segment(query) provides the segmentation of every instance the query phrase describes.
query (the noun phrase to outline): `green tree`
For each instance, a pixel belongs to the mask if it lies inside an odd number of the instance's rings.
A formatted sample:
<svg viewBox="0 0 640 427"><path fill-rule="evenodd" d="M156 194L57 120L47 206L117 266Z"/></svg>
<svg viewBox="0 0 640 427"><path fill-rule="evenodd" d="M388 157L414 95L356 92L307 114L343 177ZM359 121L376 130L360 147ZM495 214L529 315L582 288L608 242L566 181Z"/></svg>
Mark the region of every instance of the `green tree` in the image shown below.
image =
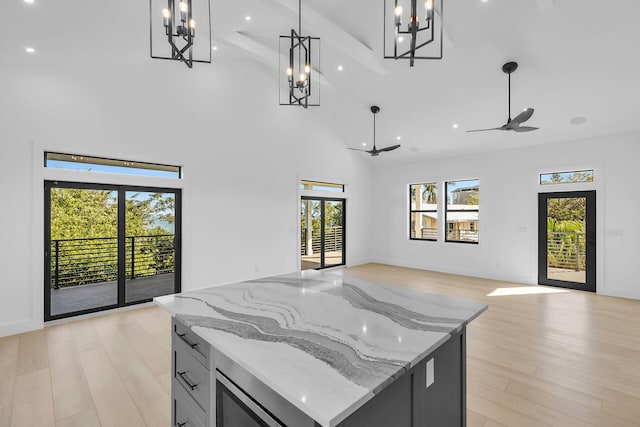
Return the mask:
<svg viewBox="0 0 640 427"><path fill-rule="evenodd" d="M586 198L582 197L552 198L548 200L547 209L547 216L558 221L566 221L570 220L577 221L582 221L585 219L586 211Z"/></svg>
<svg viewBox="0 0 640 427"><path fill-rule="evenodd" d="M117 197L116 192L108 190L92 190L68 188L51 188L51 240L65 239L115 237L117 236Z"/></svg>

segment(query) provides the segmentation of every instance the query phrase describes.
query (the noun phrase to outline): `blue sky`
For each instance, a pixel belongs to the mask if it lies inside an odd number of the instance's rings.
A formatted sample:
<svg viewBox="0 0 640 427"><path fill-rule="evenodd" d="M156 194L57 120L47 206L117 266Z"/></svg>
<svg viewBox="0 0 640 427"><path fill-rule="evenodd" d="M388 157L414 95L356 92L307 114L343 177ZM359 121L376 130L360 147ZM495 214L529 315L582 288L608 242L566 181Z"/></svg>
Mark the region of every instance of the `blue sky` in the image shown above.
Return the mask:
<svg viewBox="0 0 640 427"><path fill-rule="evenodd" d="M125 167L101 165L57 160L47 160L47 167L71 170L91 171L98 172L116 173L132 175L158 177L175 178L179 178L178 173L174 172L155 170L130 167Z"/></svg>

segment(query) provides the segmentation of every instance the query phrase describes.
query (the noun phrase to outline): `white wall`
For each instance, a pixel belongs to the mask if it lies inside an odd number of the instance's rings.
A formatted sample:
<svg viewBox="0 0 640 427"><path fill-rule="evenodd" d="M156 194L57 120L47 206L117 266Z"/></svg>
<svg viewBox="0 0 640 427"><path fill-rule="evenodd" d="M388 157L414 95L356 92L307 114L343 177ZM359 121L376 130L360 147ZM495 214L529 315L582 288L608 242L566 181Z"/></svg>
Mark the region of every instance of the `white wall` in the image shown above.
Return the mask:
<svg viewBox="0 0 640 427"><path fill-rule="evenodd" d="M640 237L637 215L640 210L640 196L636 174L640 152L640 133L622 135L602 137L566 143L554 143L536 147L434 160L375 171L374 220L376 231L374 241L374 261L395 265L532 284L537 283L537 192L543 192L596 189L597 205L597 293L640 299L640 279L636 267ZM467 179L480 179L480 240L478 245L443 242L442 231L438 242L408 240L408 185L412 183ZM579 170L585 168L595 169L595 182L591 184L568 184L553 186L539 186L537 182L539 172Z"/></svg>
<svg viewBox="0 0 640 427"><path fill-rule="evenodd" d="M3 187L0 221L2 225L0 253L0 336L43 326L43 183L45 179L179 187L183 189L183 291L295 270L298 262L299 216L298 179L311 179L348 184L349 196L347 203L347 262L352 265L370 260L371 230L372 170L360 154L348 151L320 118L318 110L277 106L276 81L261 67L248 60L243 68L222 62L187 70L185 65L147 59L143 64L82 63L10 68L2 79L13 84L4 87L0 105L3 127L0 148L0 177ZM125 177L87 172L44 170L42 162L44 150L180 165L184 167L184 179L179 182L166 179Z"/></svg>

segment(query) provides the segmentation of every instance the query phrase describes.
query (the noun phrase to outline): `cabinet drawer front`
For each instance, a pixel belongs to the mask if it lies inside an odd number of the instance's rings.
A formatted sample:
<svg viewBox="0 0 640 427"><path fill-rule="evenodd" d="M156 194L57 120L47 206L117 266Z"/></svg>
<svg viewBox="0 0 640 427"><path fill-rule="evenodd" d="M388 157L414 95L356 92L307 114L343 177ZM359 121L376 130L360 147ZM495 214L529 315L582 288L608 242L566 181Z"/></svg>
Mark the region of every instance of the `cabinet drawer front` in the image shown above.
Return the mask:
<svg viewBox="0 0 640 427"><path fill-rule="evenodd" d="M174 379L206 412L209 404L210 388L210 378L209 371L199 362L194 359L187 350L187 347L179 342L174 342L174 358L175 362L174 371Z"/></svg>
<svg viewBox="0 0 640 427"><path fill-rule="evenodd" d="M182 323L174 318L174 323L173 328L174 334L174 338L182 342L192 356L206 367L208 367L210 348L209 344L197 335Z"/></svg>
<svg viewBox="0 0 640 427"><path fill-rule="evenodd" d="M177 393L173 400L174 406L174 411L175 417L173 421L175 427L204 427L204 423L200 418L196 416L194 412L187 402L188 397L184 396L180 396L180 393Z"/></svg>

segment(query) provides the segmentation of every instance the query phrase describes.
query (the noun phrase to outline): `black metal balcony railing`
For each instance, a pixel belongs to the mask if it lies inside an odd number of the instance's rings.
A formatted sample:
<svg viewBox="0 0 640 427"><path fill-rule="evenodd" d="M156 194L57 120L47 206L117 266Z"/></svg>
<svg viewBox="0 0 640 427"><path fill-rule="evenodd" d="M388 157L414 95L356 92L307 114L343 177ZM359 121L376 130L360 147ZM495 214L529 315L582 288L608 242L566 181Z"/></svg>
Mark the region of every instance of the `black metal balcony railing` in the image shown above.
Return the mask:
<svg viewBox="0 0 640 427"><path fill-rule="evenodd" d="M343 246L343 226L327 226L325 229L325 251L341 251ZM312 247L313 253L319 254L321 249L321 234L319 230L312 234ZM307 255L306 251L307 239L307 229L301 229L301 256Z"/></svg>
<svg viewBox="0 0 640 427"><path fill-rule="evenodd" d="M51 287L56 288L95 283L113 281L117 280L118 272L118 238L86 238L84 239L63 239L51 241ZM174 234L168 235L130 236L125 238L125 266L126 278L130 279L174 272L174 261L175 245Z"/></svg>

